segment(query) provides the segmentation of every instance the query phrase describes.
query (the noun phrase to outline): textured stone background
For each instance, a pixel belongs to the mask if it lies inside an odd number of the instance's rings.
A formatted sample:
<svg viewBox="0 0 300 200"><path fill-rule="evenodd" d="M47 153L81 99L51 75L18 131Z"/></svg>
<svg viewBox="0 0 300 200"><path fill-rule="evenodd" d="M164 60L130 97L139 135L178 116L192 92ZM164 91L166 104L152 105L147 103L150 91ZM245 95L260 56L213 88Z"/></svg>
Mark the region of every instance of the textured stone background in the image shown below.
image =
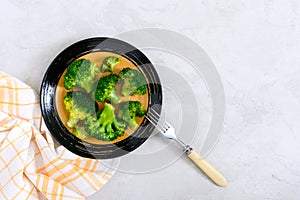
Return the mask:
<svg viewBox="0 0 300 200"><path fill-rule="evenodd" d="M300 2L296 0L208 0L175 1L163 0L124 1L120 0L102 1L92 0L88 1L20 0L2 0L0 8L0 70L12 74L38 90L44 73L52 59L64 48L75 41L92 36L113 36L125 31L149 27L165 28L179 32L191 38L205 50L217 67L224 84L226 96L226 121L223 134L219 142L207 159L221 170L228 179L229 186L225 189L214 186L184 157L165 169L153 173L136 175L117 172L108 184L90 199L107 199L111 200L166 199L241 200L265 199L276 200L300 200L300 158L299 154L300 136Z"/></svg>

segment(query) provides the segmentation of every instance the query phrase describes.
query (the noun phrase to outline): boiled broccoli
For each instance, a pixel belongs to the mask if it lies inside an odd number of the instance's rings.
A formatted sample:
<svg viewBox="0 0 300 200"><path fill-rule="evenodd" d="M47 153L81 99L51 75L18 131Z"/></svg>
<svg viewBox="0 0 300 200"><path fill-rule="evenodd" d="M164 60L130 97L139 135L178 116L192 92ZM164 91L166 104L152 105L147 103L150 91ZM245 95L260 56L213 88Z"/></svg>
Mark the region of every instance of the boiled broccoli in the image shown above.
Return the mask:
<svg viewBox="0 0 300 200"><path fill-rule="evenodd" d="M98 75L99 71L96 64L91 62L90 60L84 59L78 59L80 60L76 60L73 62L67 67L67 71L64 77L64 86L67 90L71 89L75 86L77 86L83 89L88 93L92 91L94 82L95 82L95 77Z"/></svg>
<svg viewBox="0 0 300 200"><path fill-rule="evenodd" d="M85 93L78 91L74 91L72 92L67 92L65 96L64 97L64 102L66 110L69 111L69 118L67 122L67 125L72 128L77 126L76 125L80 120L84 120L87 116L91 115L97 111L97 108L94 100L93 100Z"/></svg>
<svg viewBox="0 0 300 200"><path fill-rule="evenodd" d="M108 103L104 103L104 109L98 112L96 116L95 115L87 118L84 122L84 126L86 131L89 135L94 137L97 139L107 141L111 141L123 135L125 130L126 125L122 122L118 121L116 117L114 112L115 110L114 106Z"/></svg>
<svg viewBox="0 0 300 200"><path fill-rule="evenodd" d="M108 75L103 77L99 79L94 96L97 101L103 102L106 100L110 101L114 104L117 104L121 102L121 100L118 96L115 87L118 82L119 82L120 78L118 75L114 74L110 74Z"/></svg>
<svg viewBox="0 0 300 200"><path fill-rule="evenodd" d="M138 125L135 118L136 116L141 117L145 115L147 111L144 108L142 104L138 101L125 101L127 102L123 102L120 107L117 116L121 119L128 125L130 129L134 130Z"/></svg>
<svg viewBox="0 0 300 200"><path fill-rule="evenodd" d="M142 74L142 73L137 70L129 68L125 68L120 71L119 76L120 76L123 83L121 90L121 94L125 96L134 95L141 95L146 94L147 85L145 77Z"/></svg>
<svg viewBox="0 0 300 200"><path fill-rule="evenodd" d="M89 136L89 135L86 131L84 127L85 126L83 126L76 124L74 128L74 132L73 132L76 137L78 137L78 138L83 140L88 138Z"/></svg>
<svg viewBox="0 0 300 200"><path fill-rule="evenodd" d="M118 57L114 56L110 56L106 58L105 58L102 65L101 66L101 72L105 72L108 71L112 72L115 65L119 64L120 63L120 59Z"/></svg>

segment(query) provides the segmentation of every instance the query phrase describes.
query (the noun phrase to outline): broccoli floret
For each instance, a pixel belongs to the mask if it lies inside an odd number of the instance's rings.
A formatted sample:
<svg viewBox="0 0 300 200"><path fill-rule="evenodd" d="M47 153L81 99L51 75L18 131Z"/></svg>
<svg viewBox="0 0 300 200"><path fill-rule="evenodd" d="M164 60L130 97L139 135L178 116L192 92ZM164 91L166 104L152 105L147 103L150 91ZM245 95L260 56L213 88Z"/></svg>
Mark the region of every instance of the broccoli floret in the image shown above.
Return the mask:
<svg viewBox="0 0 300 200"><path fill-rule="evenodd" d="M119 82L120 78L118 75L114 74L110 74L108 75L103 77L99 79L98 83L96 87L95 95L94 95L96 100L102 102L103 102L106 100L110 101L114 104L117 104L121 102L121 100L118 96L115 87L118 82Z"/></svg>
<svg viewBox="0 0 300 200"><path fill-rule="evenodd" d="M96 116L92 116L87 118L84 123L84 126L86 131L89 135L94 137L97 139L107 141L111 141L123 135L125 130L126 125L122 122L118 121L116 117L114 112L115 110L114 106L108 103L104 103L104 108L102 111L98 112Z"/></svg>
<svg viewBox="0 0 300 200"><path fill-rule="evenodd" d="M121 94L125 96L134 95L141 95L146 94L147 85L145 77L142 74L142 73L137 70L129 68L125 68L120 71L119 76L120 76L123 83L121 90Z"/></svg>
<svg viewBox="0 0 300 200"><path fill-rule="evenodd" d="M64 77L64 86L67 90L71 89L75 86L77 86L83 89L88 93L92 91L94 82L95 82L95 78L99 73L99 69L98 69L96 64L91 62L90 60L84 59L78 59L80 60L76 60L70 64L67 68L67 71Z"/></svg>
<svg viewBox="0 0 300 200"><path fill-rule="evenodd" d="M105 72L108 71L112 72L115 65L119 64L120 63L120 59L118 57L114 56L110 56L106 58L105 58L102 65L101 66L101 72Z"/></svg>
<svg viewBox="0 0 300 200"><path fill-rule="evenodd" d="M76 124L74 128L74 135L80 139L81 139L83 140L88 138L89 136L89 135L85 130L84 126L81 126Z"/></svg>
<svg viewBox="0 0 300 200"><path fill-rule="evenodd" d="M76 91L72 91L74 92L67 92L65 96L64 97L64 102L66 110L69 112L69 118L67 122L67 125L72 128L76 126L76 125L80 120L84 120L87 116L91 115L96 112L97 108L96 107L95 101L91 99L88 95L82 92Z"/></svg>
<svg viewBox="0 0 300 200"><path fill-rule="evenodd" d="M141 117L145 115L147 111L144 108L142 104L138 101L125 101L127 102L123 102L120 107L117 116L125 122L129 127L132 130L136 129L138 125L135 118L136 116Z"/></svg>

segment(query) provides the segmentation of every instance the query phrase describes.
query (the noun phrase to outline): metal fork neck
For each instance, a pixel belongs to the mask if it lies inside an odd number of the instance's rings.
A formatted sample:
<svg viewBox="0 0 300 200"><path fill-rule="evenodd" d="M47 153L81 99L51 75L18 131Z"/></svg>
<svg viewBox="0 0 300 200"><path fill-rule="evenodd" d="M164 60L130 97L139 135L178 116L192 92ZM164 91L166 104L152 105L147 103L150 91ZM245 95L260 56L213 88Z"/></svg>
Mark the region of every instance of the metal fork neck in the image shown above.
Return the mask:
<svg viewBox="0 0 300 200"><path fill-rule="evenodd" d="M188 145L186 145L184 150L183 151L188 155L192 152L193 148Z"/></svg>
<svg viewBox="0 0 300 200"><path fill-rule="evenodd" d="M185 152L188 156L190 154L193 149L188 145L186 145L183 141L178 138L174 139L176 142L178 144L183 148L184 154Z"/></svg>

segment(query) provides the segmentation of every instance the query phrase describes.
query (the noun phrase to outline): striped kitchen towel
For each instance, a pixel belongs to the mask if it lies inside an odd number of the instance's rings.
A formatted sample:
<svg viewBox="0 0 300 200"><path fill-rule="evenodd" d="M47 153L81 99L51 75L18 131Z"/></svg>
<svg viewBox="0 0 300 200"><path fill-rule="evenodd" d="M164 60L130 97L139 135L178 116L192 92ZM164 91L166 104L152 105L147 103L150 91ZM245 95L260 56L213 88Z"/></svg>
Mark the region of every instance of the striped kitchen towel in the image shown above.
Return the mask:
<svg viewBox="0 0 300 200"><path fill-rule="evenodd" d="M55 142L52 138L48 130L44 127L40 110L39 102L39 98L36 92L26 84L7 74L0 72L0 199L23 199L83 199L99 190L112 176L119 161L118 159L106 160L99 160L83 158L74 154Z"/></svg>

